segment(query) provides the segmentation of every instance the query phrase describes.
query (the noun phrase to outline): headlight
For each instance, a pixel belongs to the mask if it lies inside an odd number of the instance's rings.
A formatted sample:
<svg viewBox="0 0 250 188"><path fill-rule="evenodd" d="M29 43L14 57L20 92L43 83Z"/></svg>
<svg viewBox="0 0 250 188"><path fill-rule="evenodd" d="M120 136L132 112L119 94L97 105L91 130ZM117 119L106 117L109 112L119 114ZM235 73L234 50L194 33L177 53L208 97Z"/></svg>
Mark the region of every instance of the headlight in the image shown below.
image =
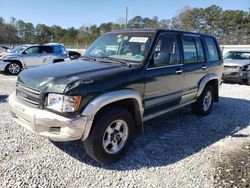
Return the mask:
<svg viewBox="0 0 250 188"><path fill-rule="evenodd" d="M52 94L52 93L48 95L47 102L47 108L57 111L62 112L75 112L79 109L81 98L80 96L69 96L57 94Z"/></svg>

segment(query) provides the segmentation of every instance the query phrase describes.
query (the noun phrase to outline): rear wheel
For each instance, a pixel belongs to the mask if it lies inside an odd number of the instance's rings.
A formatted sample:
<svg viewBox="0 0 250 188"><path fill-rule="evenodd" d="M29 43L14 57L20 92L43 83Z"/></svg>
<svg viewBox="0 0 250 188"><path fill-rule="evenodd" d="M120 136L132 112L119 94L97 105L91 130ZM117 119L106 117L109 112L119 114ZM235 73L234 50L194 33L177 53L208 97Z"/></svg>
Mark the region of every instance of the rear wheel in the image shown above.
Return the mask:
<svg viewBox="0 0 250 188"><path fill-rule="evenodd" d="M250 85L250 79L244 79L243 82L243 84Z"/></svg>
<svg viewBox="0 0 250 188"><path fill-rule="evenodd" d="M113 107L102 113L98 114L98 115L94 121L89 137L84 141L85 149L89 156L95 160L102 163L108 163L116 161L123 156L128 149L133 140L134 134L134 121L132 116L126 109L119 107Z"/></svg>
<svg viewBox="0 0 250 188"><path fill-rule="evenodd" d="M210 113L213 104L214 98L214 89L211 85L207 85L204 89L202 93L198 99L197 100L197 101L192 104L192 109L197 115L201 115L204 116Z"/></svg>
<svg viewBox="0 0 250 188"><path fill-rule="evenodd" d="M12 75L17 75L21 70L21 65L19 63L13 62L9 64L8 64L6 68L7 72Z"/></svg>

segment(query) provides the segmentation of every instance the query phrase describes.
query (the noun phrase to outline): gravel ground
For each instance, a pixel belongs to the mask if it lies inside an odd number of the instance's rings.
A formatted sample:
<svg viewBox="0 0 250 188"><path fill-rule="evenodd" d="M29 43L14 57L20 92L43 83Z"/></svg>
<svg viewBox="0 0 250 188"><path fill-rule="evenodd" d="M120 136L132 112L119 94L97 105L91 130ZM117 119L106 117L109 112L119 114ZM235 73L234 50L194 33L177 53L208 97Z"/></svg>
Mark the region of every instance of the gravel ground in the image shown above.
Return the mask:
<svg viewBox="0 0 250 188"><path fill-rule="evenodd" d="M205 117L197 117L191 112L190 107L186 107L146 123L144 135L136 137L128 153L119 162L108 165L100 165L92 161L86 154L81 142L53 143L30 132L19 126L10 119L7 100L8 95L15 90L16 77L0 74L0 177L1 187L193 187L250 187L250 171L249 173L250 157L250 86L234 84L223 84L220 95L220 102L214 105L212 113Z"/></svg>

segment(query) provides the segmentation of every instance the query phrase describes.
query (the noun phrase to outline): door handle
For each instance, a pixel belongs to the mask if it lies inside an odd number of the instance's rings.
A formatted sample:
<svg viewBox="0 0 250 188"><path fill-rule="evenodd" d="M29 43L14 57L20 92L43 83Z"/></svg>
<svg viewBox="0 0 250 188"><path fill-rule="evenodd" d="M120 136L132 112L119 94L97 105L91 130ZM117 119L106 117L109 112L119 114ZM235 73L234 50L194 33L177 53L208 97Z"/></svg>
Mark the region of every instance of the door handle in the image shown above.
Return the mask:
<svg viewBox="0 0 250 188"><path fill-rule="evenodd" d="M176 74L181 74L182 72L182 70L176 70Z"/></svg>
<svg viewBox="0 0 250 188"><path fill-rule="evenodd" d="M205 66L204 64L201 68L204 70L208 69L207 68L206 64Z"/></svg>

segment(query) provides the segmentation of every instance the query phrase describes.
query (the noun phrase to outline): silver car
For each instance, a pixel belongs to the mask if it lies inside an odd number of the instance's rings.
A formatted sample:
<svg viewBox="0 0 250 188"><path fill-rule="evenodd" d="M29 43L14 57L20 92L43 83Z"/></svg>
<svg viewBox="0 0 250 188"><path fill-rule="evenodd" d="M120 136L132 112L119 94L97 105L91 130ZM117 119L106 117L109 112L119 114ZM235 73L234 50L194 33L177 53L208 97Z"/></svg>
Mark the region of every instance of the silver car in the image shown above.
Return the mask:
<svg viewBox="0 0 250 188"><path fill-rule="evenodd" d="M224 57L224 69L222 79L225 81L242 82L245 84L250 85L250 51L230 51L226 53Z"/></svg>
<svg viewBox="0 0 250 188"><path fill-rule="evenodd" d="M19 53L10 53L6 54L1 57L0 58L0 71L4 71L10 74L15 75L17 74L23 69L35 67L48 64L51 63L55 63L59 62L64 61L64 59L68 58L68 54L66 50L62 44L52 43L47 43L49 44L37 45L32 45L25 48Z"/></svg>

